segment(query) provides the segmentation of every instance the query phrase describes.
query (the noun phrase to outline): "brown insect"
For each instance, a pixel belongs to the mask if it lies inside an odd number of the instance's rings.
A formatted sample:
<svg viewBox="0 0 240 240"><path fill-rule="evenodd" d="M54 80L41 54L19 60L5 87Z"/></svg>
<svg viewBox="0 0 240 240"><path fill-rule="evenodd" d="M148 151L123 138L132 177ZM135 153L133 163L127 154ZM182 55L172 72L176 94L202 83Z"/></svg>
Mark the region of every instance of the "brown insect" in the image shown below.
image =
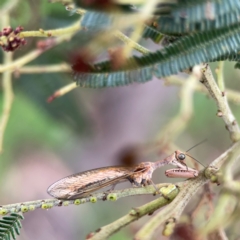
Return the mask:
<svg viewBox="0 0 240 240"><path fill-rule="evenodd" d="M74 174L66 177L54 183L48 188L47 192L52 196L58 199L76 199L88 196L91 193L97 190L111 185L114 190L115 185L121 182L130 181L133 186L139 187L153 184L155 186L152 180L152 174L154 170L168 164L170 164L178 167L176 169L172 169L165 171L165 175L169 177L176 177L193 178L198 176L198 171L194 169L187 167L185 161L186 155L190 157L188 154L177 150L171 155L162 160L155 162L144 162L132 167L115 166L99 168L86 171Z"/></svg>

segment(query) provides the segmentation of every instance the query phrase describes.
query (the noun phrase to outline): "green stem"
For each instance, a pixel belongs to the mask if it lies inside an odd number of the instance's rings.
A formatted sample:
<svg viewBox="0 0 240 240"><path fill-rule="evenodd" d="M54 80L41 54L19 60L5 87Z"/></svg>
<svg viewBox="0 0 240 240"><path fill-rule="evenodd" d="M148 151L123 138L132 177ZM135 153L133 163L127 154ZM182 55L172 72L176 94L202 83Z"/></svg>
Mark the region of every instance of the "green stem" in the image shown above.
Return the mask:
<svg viewBox="0 0 240 240"><path fill-rule="evenodd" d="M39 208L44 209L48 209L53 207L62 206L67 206L73 204L77 205L82 204L87 202L91 202L95 203L98 199L103 201L108 200L114 201L121 198L131 196L140 195L153 194L157 191L155 189L152 185L142 188L132 188L120 190L111 191L110 193L106 192L95 193L91 194L92 195L88 197L75 200L70 200L48 199L38 200L18 203L6 205L2 205L0 208L0 215L4 215L8 214L12 212L23 212L32 211ZM169 185L169 184L165 183L161 183L156 185L159 189Z"/></svg>

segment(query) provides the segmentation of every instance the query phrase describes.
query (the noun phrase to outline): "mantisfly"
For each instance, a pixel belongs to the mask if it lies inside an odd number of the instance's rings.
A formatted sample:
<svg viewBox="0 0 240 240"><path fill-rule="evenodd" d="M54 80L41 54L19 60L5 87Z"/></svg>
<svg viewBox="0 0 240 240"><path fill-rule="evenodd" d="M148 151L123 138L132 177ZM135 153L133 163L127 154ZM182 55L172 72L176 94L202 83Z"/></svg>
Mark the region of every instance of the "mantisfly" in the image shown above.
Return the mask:
<svg viewBox="0 0 240 240"><path fill-rule="evenodd" d="M165 175L168 177L174 177L193 178L198 176L198 171L194 169L188 167L184 161L187 156L192 157L186 153L177 150L171 155L161 160L154 162L143 162L135 166L131 167L116 166L99 168L86 171L74 174L61 179L50 186L47 191L50 195L58 199L76 199L88 196L93 192L108 186L112 186L112 190L115 185L121 182L128 181L134 186L140 187L153 184L155 186L152 180L152 174L156 169L168 164L173 165L178 167L174 169L170 169L165 171Z"/></svg>

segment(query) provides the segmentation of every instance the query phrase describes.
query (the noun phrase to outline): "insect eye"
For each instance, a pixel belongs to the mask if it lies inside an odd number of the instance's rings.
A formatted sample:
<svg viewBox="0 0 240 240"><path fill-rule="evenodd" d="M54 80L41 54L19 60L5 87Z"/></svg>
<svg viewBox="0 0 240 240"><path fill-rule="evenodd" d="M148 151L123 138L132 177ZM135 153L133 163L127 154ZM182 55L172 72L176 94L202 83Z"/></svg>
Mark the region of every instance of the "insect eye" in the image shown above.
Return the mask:
<svg viewBox="0 0 240 240"><path fill-rule="evenodd" d="M180 160L184 160L186 156L184 155L186 154L180 153L178 156L179 161Z"/></svg>

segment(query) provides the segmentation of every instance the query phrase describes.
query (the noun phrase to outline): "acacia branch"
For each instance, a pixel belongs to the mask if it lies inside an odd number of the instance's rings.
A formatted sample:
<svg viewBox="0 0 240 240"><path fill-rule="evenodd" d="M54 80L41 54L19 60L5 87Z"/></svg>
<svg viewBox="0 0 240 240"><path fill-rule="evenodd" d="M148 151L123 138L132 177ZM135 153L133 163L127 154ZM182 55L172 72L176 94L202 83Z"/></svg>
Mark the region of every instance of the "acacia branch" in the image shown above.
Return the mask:
<svg viewBox="0 0 240 240"><path fill-rule="evenodd" d="M12 76L10 71L7 71L3 73L2 85L3 89L3 110L0 122L0 153L2 153L3 149L3 143L4 135L7 125L10 114L11 109L14 97L12 86ZM3 63L6 64L11 64L13 55L12 53L8 53L4 52L3 55ZM7 13L2 15L1 19L2 21L2 25L9 25L10 21L9 16ZM17 2L13 2L13 4L15 3Z"/></svg>
<svg viewBox="0 0 240 240"><path fill-rule="evenodd" d="M239 105L240 103L240 92L231 89L227 89L226 87L225 92L227 95L228 101L230 101L235 104ZM178 76L171 76L164 79L165 86L166 86L172 85L181 86L185 84L185 79L183 79ZM207 95L210 96L208 89L205 88L205 86L198 84L196 84L194 90L196 91Z"/></svg>
<svg viewBox="0 0 240 240"><path fill-rule="evenodd" d="M52 39L51 43L47 46L48 47L33 50L27 54L15 60L10 63L4 65L0 65L0 73L8 70L12 70L10 71L16 70L22 66L30 62L35 59L43 53L53 47L65 41L69 40L69 36L65 36L67 35L59 37Z"/></svg>
<svg viewBox="0 0 240 240"><path fill-rule="evenodd" d="M224 61L220 61L219 64L218 68L215 71L217 75L217 83L221 92L224 92L225 90L224 75Z"/></svg>
<svg viewBox="0 0 240 240"><path fill-rule="evenodd" d="M164 223L169 219L174 219L174 221L177 221L188 203L195 194L208 180L204 175L202 172L199 177L183 182L181 189L180 187L180 192L172 202L171 204L170 204L161 211L158 213L145 224L135 236L135 239L140 240L148 240L152 239L155 232L159 227L159 225L163 224Z"/></svg>
<svg viewBox="0 0 240 240"><path fill-rule="evenodd" d="M4 205L0 206L0 215L4 215L9 214L12 212L25 212L32 211L39 208L42 209L48 209L53 207L66 206L73 204L77 205L82 204L89 202L95 203L98 200L107 201L105 200L115 201L121 198L138 195L140 195L155 194L156 190L154 186L150 185L143 188L142 187L138 188L131 188L120 190L116 190L109 192L105 192L93 193L88 197L83 198L75 200L69 200L49 199L45 199L19 203ZM160 189L172 184L166 183L162 183L155 186Z"/></svg>
<svg viewBox="0 0 240 240"><path fill-rule="evenodd" d="M130 46L130 48L132 48L139 52L143 54L147 54L151 52L151 51L139 44L135 41L134 41L130 38L121 32L120 31L116 31L114 34L117 38L124 42L125 44Z"/></svg>
<svg viewBox="0 0 240 240"><path fill-rule="evenodd" d="M227 130L230 132L230 136L232 141L235 142L239 140L240 138L240 133L239 126L228 104L227 99L225 92L221 92L212 74L212 72L208 64L205 64L204 68L202 69L203 73L203 75L202 82L207 89L208 89L209 93L215 101L217 103L218 111L217 115L222 118L226 125Z"/></svg>
<svg viewBox="0 0 240 240"><path fill-rule="evenodd" d="M47 73L64 72L71 72L71 68L69 64L63 62L63 63L48 65L39 65L29 66L21 67L20 69L16 70L16 74L25 74L42 73Z"/></svg>
<svg viewBox="0 0 240 240"><path fill-rule="evenodd" d="M134 221L138 220L139 218L148 214L151 214L158 209L168 204L173 199L177 196L178 192L178 188L174 187L176 188L170 188L167 194L163 197L161 197L146 204L140 207L135 208L131 210L128 214L109 224L97 230L97 231L98 232L89 234L88 239L97 240L107 239L114 233L119 230L123 227L129 224Z"/></svg>
<svg viewBox="0 0 240 240"><path fill-rule="evenodd" d="M71 83L67 85L66 85L63 87L54 92L54 94L52 94L49 98L48 96L47 102L49 103L53 101L54 99L62 96L71 91L75 89L79 86L76 82L72 83Z"/></svg>
<svg viewBox="0 0 240 240"><path fill-rule="evenodd" d="M174 218L178 218L181 213L185 207L187 203L200 187L208 181L202 172L197 178L189 180L185 182L181 182L178 186L180 185L180 191L173 201L154 217L150 220L151 224L148 224L137 234L135 239L139 240L140 239L151 239L150 232L155 230L162 223L173 216ZM162 207L163 205L164 198L160 197L159 199L155 200L135 209L139 210L137 216L131 216L131 214L128 214L109 224L105 226L100 228L100 230L95 233L92 238L88 238L94 240L106 239L110 237L114 233L119 230L123 227L127 225L145 215L151 213L156 210ZM144 237L141 236L143 233Z"/></svg>
<svg viewBox="0 0 240 240"><path fill-rule="evenodd" d="M215 172L215 170L222 166L231 156L233 152L237 151L240 147L240 142L237 142L230 148L225 152L213 161L206 170L200 172L198 177L193 179L188 180L184 182L177 183L178 186L180 186L180 191L176 198L158 214L151 221L150 219L151 224L147 224L137 235L137 237L142 236L141 235L145 236L149 234L153 234L155 230L159 227L160 224L169 219L173 218L177 220L189 201L190 201L192 197L205 183L209 181ZM144 212L145 214L133 218L128 214L113 222L105 226L100 228L100 231L95 233L91 239L95 240L100 239L105 239L109 237L114 233L133 221L137 220L139 217L148 214ZM147 207L149 209L148 213L152 213L152 208L154 207L156 202L151 202L140 207L136 209L141 209ZM135 238L138 239L147 239L149 238L141 238ZM146 231L149 233L145 235ZM161 206L159 204L159 209Z"/></svg>
<svg viewBox="0 0 240 240"><path fill-rule="evenodd" d="M206 235L216 230L220 227L223 227L231 223L235 219L234 212L236 212L236 209L238 201L237 197L233 192L229 191L229 186L233 186L233 189L237 185L239 185L239 182L232 182L232 174L234 166L234 162L239 158L240 154L240 140L229 149L220 156L220 157L213 161L205 172L205 176L209 177L209 171L213 172L214 170L218 170L218 168L222 167L222 178L220 174L219 176L223 186L214 211L209 222L204 225L199 227L198 232L200 236ZM237 191L239 192L240 188L238 187Z"/></svg>
<svg viewBox="0 0 240 240"><path fill-rule="evenodd" d="M71 36L77 32L81 29L80 20L77 21L71 25L67 27L58 29L46 30L40 29L37 31L24 31L20 33L20 37L24 37L22 38L29 37L54 37L66 35Z"/></svg>

